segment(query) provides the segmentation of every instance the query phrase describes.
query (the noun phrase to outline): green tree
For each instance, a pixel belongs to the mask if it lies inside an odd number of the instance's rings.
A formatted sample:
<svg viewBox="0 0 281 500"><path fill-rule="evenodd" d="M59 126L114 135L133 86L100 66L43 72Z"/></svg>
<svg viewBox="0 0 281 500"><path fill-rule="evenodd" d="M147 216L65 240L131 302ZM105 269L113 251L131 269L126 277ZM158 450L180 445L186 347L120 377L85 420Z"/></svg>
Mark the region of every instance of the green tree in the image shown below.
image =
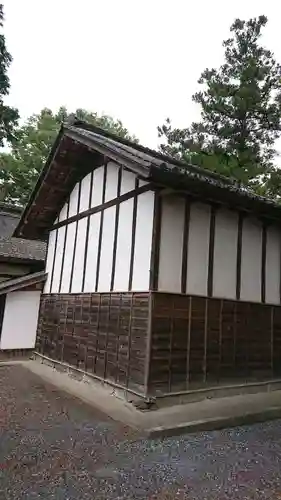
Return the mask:
<svg viewBox="0 0 281 500"><path fill-rule="evenodd" d="M6 42L5 37L3 33L4 15L3 10L3 6L4 5L0 4L0 146L3 147L6 141L11 142L15 139L14 132L14 128L17 124L19 116L17 110L4 104L4 99L9 93L10 88L10 84L7 72L10 65L12 61L12 58L6 47Z"/></svg>
<svg viewBox="0 0 281 500"><path fill-rule="evenodd" d="M260 42L263 27L267 25L267 17L262 16L245 21L236 18L230 29L231 37L223 42L224 50L224 62L219 69L205 69L198 82L203 88L193 96L193 100L201 106L201 121L185 129L173 129L169 118L162 127L158 127L159 136L166 140L160 147L161 151L231 177L263 194L276 195L277 187L280 183L278 169L273 165L276 152L274 146L276 139L280 136L281 118L281 67L275 60L272 52L263 47Z"/></svg>
<svg viewBox="0 0 281 500"><path fill-rule="evenodd" d="M13 143L9 153L2 153L0 156L0 176L2 192L2 200L6 202L12 202L24 206L29 198L33 187L49 154L62 122L66 121L73 113L68 113L67 109L62 106L56 114L48 109L43 109L39 114L31 115L24 124L17 128L17 141ZM111 117L106 115L99 116L95 113L81 109L77 109L74 115L79 119L83 120L114 133L119 136L136 141L135 137L130 136L128 130L123 126L121 121L115 120Z"/></svg>

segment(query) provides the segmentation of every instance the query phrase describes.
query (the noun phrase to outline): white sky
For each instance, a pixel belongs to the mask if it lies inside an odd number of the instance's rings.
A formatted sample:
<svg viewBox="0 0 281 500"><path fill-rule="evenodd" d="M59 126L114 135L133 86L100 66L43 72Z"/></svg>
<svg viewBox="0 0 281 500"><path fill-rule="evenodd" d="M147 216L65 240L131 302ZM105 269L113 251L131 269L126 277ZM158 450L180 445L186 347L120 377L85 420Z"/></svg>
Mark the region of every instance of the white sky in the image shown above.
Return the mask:
<svg viewBox="0 0 281 500"><path fill-rule="evenodd" d="M138 137L143 144L153 147L157 146L157 125L161 125L167 116L171 117L173 125L183 127L189 125L191 121L198 118L198 108L191 100L191 96L198 88L197 79L206 67L217 67L222 61L222 40L228 37L229 28L235 17L248 18L264 14L270 18L263 41L281 63L280 22L281 9L276 0L237 0L231 3L224 0L203 0L195 2L188 0L83 0L76 2L72 0L4 0L6 21L4 30L8 47L14 59L10 72L11 88L9 103L19 108L21 116L25 117L47 106L55 110L63 104L72 111L79 107L92 111L103 112L121 120L128 129Z"/></svg>

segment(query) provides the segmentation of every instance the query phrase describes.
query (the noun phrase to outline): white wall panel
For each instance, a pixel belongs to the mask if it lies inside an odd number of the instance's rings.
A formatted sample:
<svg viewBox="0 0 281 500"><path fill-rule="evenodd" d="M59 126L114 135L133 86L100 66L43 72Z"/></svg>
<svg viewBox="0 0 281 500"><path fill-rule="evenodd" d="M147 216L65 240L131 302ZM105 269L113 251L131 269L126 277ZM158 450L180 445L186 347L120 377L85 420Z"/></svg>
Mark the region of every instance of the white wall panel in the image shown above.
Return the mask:
<svg viewBox="0 0 281 500"><path fill-rule="evenodd" d="M69 204L69 217L71 217L77 214L78 212L78 199L79 187L79 183L77 183L74 188L70 195Z"/></svg>
<svg viewBox="0 0 281 500"><path fill-rule="evenodd" d="M94 170L93 179L93 183L91 201L91 207L99 206L102 202L103 187L104 181L104 166L101 166Z"/></svg>
<svg viewBox="0 0 281 500"><path fill-rule="evenodd" d="M73 277L72 282L71 293L82 293L82 286L84 266L85 246L86 235L87 223L87 218L84 218L78 221L77 232L77 237L76 244L74 265L73 272Z"/></svg>
<svg viewBox="0 0 281 500"><path fill-rule="evenodd" d="M90 189L91 181L91 173L90 173L84 177L81 182L81 186L80 203L79 212L84 212L82 211L88 210L89 206Z"/></svg>
<svg viewBox="0 0 281 500"><path fill-rule="evenodd" d="M63 226L56 231L58 231L57 244L55 257L54 268L53 280L52 284L51 293L58 293L59 289L61 273L62 261L64 245L66 226Z"/></svg>
<svg viewBox="0 0 281 500"><path fill-rule="evenodd" d="M149 191L138 196L135 242L134 262L133 269L132 290L149 290L149 277L151 253L154 205L154 192Z"/></svg>
<svg viewBox="0 0 281 500"><path fill-rule="evenodd" d="M114 232L115 226L115 222L116 206L114 206L109 208L104 211L103 226L102 239L100 261L98 289L99 292L105 292L110 291L111 277L112 272L113 252Z"/></svg>
<svg viewBox="0 0 281 500"><path fill-rule="evenodd" d="M182 258L184 223L184 213L185 203L184 199L177 196L171 196L167 197L163 197L162 205L161 233L159 263L158 288L161 291L167 291L176 293L181 291Z"/></svg>
<svg viewBox="0 0 281 500"><path fill-rule="evenodd" d="M242 239L241 266L241 289L240 296L241 300L256 301L261 301L261 266L262 244L262 224L257 220L246 217L243 224Z"/></svg>
<svg viewBox="0 0 281 500"><path fill-rule="evenodd" d="M236 280L237 258L238 219L238 213L230 210L221 209L216 212L214 251L213 288L213 295L217 297L235 299L236 297Z"/></svg>
<svg viewBox="0 0 281 500"><path fill-rule="evenodd" d="M280 277L281 271L280 266L281 244L280 246L281 238L280 229L271 226L267 228L267 235L266 258L266 288L265 286L266 293L265 295L267 303L271 303L280 304L280 293L279 289L280 283Z"/></svg>
<svg viewBox="0 0 281 500"><path fill-rule="evenodd" d="M56 221L56 222L60 222L66 219L67 218L68 206L68 202L66 202L60 212L59 216Z"/></svg>
<svg viewBox="0 0 281 500"><path fill-rule="evenodd" d="M40 299L41 291L18 291L7 294L0 343L0 349L33 349L35 345Z"/></svg>
<svg viewBox="0 0 281 500"><path fill-rule="evenodd" d="M49 234L47 256L45 267L46 273L48 273L44 288L44 293L50 293L50 288L52 273L53 264L55 247L56 235L56 230L49 232Z"/></svg>
<svg viewBox="0 0 281 500"><path fill-rule="evenodd" d="M88 241L88 247L85 278L84 292L94 292L95 290L97 262L98 245L99 239L100 225L101 213L97 213L90 216L90 221Z"/></svg>
<svg viewBox="0 0 281 500"><path fill-rule="evenodd" d="M61 287L61 293L69 293L71 273L73 257L73 253L75 237L76 223L75 221L67 226L67 231L64 262L63 269Z"/></svg>
<svg viewBox="0 0 281 500"><path fill-rule="evenodd" d="M107 165L106 185L105 194L105 202L106 202L113 199L117 197L117 193L118 177L119 166L113 162L109 162Z"/></svg>
<svg viewBox="0 0 281 500"><path fill-rule="evenodd" d="M128 171L123 168L122 172L121 187L121 195L122 195L126 193L135 189L135 183L136 175L131 172Z"/></svg>
<svg viewBox="0 0 281 500"><path fill-rule="evenodd" d="M119 214L118 233L117 239L116 262L114 284L114 290L119 291L128 291L130 264L132 237L133 206L134 202L133 198L126 201L120 204Z"/></svg>
<svg viewBox="0 0 281 500"><path fill-rule="evenodd" d="M210 221L210 206L206 204L196 203L191 203L190 214L189 236L188 247L187 272L187 293L198 295L207 295L208 260L209 254L209 243Z"/></svg>

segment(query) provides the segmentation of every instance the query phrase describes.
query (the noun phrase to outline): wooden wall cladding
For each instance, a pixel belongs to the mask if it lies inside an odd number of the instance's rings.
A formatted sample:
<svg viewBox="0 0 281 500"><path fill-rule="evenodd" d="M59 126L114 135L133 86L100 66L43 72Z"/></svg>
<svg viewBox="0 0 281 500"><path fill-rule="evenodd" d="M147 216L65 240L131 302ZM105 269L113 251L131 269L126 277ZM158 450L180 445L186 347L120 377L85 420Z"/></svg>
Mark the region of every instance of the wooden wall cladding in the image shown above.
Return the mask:
<svg viewBox="0 0 281 500"><path fill-rule="evenodd" d="M145 360L147 349L149 293L95 293L93 294L58 294L42 295L38 326L36 349L40 353L56 360L62 361L98 376L105 380L111 380L121 385L125 388L137 389L143 392L145 381Z"/></svg>
<svg viewBox="0 0 281 500"><path fill-rule="evenodd" d="M263 380L281 375L281 307L234 301L164 293L153 293L152 300L151 349L150 369L148 383L150 393L168 393L193 389L199 387L221 384Z"/></svg>

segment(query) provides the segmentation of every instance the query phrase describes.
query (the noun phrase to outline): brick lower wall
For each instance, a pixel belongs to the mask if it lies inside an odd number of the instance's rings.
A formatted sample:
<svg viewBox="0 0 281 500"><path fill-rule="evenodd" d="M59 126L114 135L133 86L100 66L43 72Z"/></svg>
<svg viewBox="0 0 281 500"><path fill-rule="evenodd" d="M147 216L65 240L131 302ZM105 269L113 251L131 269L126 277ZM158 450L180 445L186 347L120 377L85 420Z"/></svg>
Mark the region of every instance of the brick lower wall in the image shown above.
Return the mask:
<svg viewBox="0 0 281 500"><path fill-rule="evenodd" d="M137 389L143 394L145 390L145 363L147 348L149 293L94 293L92 294L42 294L41 299L36 346L36 351L53 359L64 362L109 381L112 381L121 385L125 388Z"/></svg>
<svg viewBox="0 0 281 500"><path fill-rule="evenodd" d="M234 383L263 380L281 376L281 307L253 303L162 293L152 293L151 353L150 358L149 388L152 395L158 392L167 393L193 389L210 385Z"/></svg>

